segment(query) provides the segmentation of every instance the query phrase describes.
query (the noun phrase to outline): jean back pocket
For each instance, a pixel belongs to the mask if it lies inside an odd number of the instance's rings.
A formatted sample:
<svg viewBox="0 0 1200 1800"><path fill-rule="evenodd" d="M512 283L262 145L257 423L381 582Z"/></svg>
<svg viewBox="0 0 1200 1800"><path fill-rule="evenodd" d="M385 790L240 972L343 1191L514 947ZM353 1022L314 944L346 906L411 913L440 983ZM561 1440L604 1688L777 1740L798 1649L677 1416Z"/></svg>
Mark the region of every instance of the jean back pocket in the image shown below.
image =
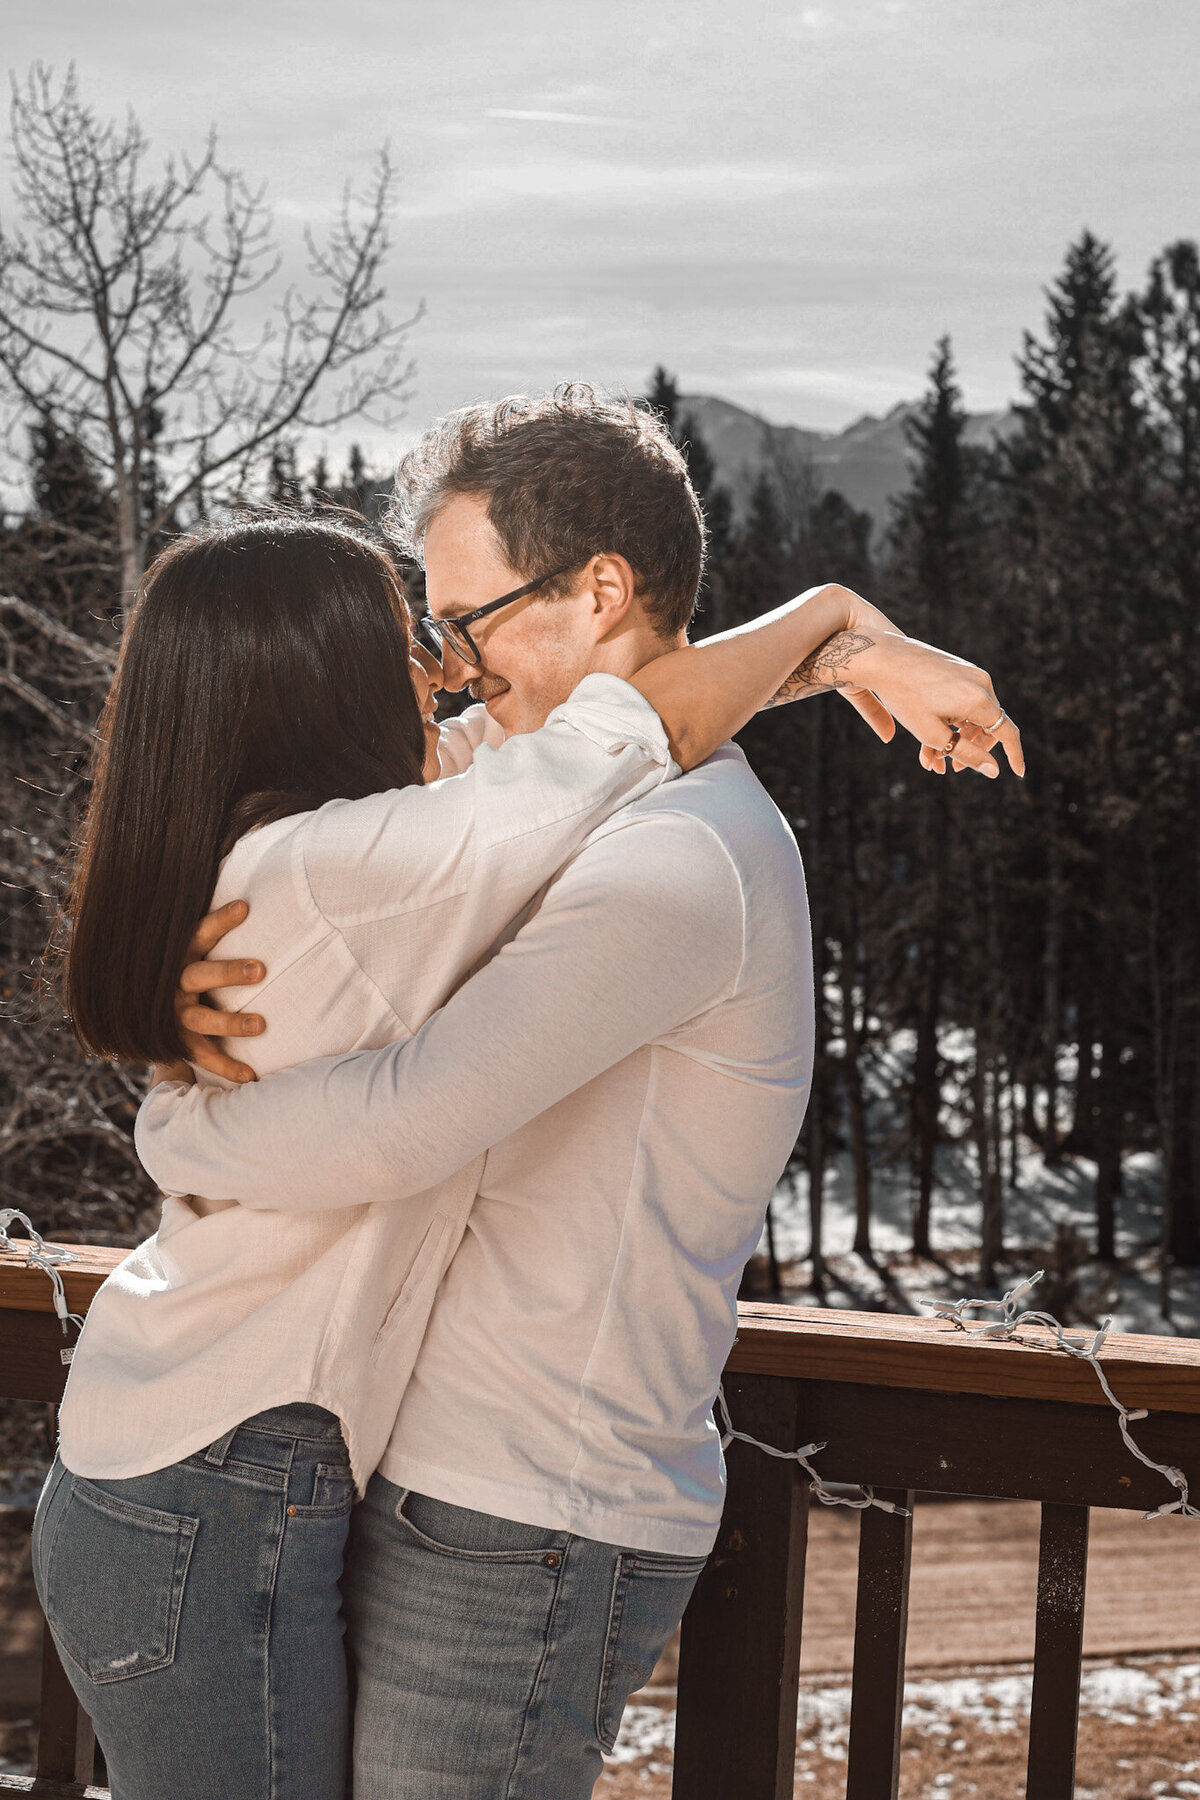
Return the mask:
<svg viewBox="0 0 1200 1800"><path fill-rule="evenodd" d="M45 1553L43 1600L47 1618L60 1646L91 1682L101 1684L125 1679L169 1666L174 1657L184 1588L199 1520L126 1501L79 1477L69 1476L70 1491Z"/></svg>

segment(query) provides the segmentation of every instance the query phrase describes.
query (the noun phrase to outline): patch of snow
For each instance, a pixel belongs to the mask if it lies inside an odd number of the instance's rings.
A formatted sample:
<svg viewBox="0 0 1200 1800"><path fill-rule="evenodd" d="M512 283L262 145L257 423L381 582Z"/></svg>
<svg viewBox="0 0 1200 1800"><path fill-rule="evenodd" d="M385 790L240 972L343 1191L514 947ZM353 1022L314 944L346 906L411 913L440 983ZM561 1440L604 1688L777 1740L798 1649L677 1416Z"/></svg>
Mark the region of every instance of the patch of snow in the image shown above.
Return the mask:
<svg viewBox="0 0 1200 1800"><path fill-rule="evenodd" d="M632 1704L626 1707L619 1735L613 1750L605 1759L606 1765L611 1766L634 1762L662 1750L673 1750L675 1735L675 1711L670 1709L644 1705Z"/></svg>
<svg viewBox="0 0 1200 1800"><path fill-rule="evenodd" d="M1161 1166L1156 1154L1140 1151L1122 1159L1123 1192L1117 1199L1117 1252L1126 1264L1115 1276L1112 1298L1102 1304L1118 1330L1200 1336L1200 1271L1174 1271L1172 1323L1160 1317L1156 1247L1160 1228ZM898 1032L876 1045L865 1071L871 1146L871 1238L876 1255L885 1259L910 1250L913 1184L907 1153L909 1130L905 1107L914 1043L912 1032ZM835 1307L918 1311L922 1293L955 1299L972 1286L969 1273L960 1277L933 1263L909 1267L887 1280L854 1253L855 1185L852 1152L842 1147L827 1162L822 1208L822 1247L830 1269L825 1301ZM930 1235L936 1251L969 1269L966 1253L978 1253L982 1221L975 1149L968 1136L970 1113L968 1086L974 1050L968 1033L944 1032L940 1045L945 1074L941 1123L946 1136L936 1152ZM1007 1185L1008 1156L1005 1150L1005 1243L1024 1252L1052 1245L1058 1226L1072 1226L1087 1243L1094 1239L1096 1163L1076 1155L1048 1168L1033 1142L1019 1138L1016 1190ZM772 1218L776 1249L781 1262L804 1263L811 1251L808 1171L797 1167L786 1172L772 1199ZM1064 1079L1072 1076L1074 1051L1063 1050L1059 1061ZM759 1249L767 1252L765 1231ZM1088 1286L1094 1270L1084 1270Z"/></svg>
<svg viewBox="0 0 1200 1800"><path fill-rule="evenodd" d="M1028 1729L1033 1671L1026 1667L1017 1671L917 1679L905 1683L902 1727L948 1742L968 1721L988 1734L1018 1734ZM1125 1727L1168 1717L1187 1718L1186 1708L1200 1701L1200 1661L1171 1664L1115 1663L1086 1668L1081 1678L1080 1714ZM848 1681L801 1683L798 1714L799 1751L843 1762L847 1754L852 1687ZM609 1763L631 1763L674 1746L674 1712L652 1706L630 1705ZM1169 1788L1174 1796L1200 1796L1200 1782L1176 1778ZM1200 1762L1180 1765L1179 1777L1200 1771ZM1167 1783L1151 1791L1166 1793Z"/></svg>

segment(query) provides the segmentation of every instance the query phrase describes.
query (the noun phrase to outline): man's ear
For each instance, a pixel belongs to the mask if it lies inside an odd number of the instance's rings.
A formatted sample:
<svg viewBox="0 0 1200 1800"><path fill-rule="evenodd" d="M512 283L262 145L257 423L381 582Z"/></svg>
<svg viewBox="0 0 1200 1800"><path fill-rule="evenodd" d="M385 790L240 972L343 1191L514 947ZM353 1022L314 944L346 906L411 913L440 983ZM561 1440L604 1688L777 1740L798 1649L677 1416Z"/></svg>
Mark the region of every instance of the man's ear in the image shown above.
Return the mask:
<svg viewBox="0 0 1200 1800"><path fill-rule="evenodd" d="M599 637L605 637L626 623L636 596L636 577L627 559L617 553L606 553L593 557L586 573L585 580L592 594L594 618Z"/></svg>

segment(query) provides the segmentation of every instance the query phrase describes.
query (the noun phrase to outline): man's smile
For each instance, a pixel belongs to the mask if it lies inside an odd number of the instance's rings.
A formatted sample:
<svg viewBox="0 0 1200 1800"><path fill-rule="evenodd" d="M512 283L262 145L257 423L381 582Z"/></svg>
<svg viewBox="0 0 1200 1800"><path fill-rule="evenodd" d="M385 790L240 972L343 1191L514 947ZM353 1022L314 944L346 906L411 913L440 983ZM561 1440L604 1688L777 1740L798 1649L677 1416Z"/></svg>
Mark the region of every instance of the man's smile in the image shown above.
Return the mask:
<svg viewBox="0 0 1200 1800"><path fill-rule="evenodd" d="M467 686L473 700L486 704L510 691L512 685L498 676L485 674Z"/></svg>

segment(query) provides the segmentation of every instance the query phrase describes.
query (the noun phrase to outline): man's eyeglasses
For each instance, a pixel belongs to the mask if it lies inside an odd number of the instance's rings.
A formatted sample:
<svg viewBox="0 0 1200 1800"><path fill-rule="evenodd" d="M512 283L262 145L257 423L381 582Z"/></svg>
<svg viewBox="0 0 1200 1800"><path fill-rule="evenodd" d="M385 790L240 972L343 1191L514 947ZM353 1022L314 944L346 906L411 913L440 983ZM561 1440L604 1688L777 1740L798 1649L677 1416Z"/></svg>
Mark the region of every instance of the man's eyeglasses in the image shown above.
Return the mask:
<svg viewBox="0 0 1200 1800"><path fill-rule="evenodd" d="M472 668L482 666L481 656L468 627L487 615L533 593L577 565L571 564L554 570L468 613L451 618L437 618L427 612L416 618L415 629L419 640L440 662L443 658L443 647L447 646L456 657Z"/></svg>

